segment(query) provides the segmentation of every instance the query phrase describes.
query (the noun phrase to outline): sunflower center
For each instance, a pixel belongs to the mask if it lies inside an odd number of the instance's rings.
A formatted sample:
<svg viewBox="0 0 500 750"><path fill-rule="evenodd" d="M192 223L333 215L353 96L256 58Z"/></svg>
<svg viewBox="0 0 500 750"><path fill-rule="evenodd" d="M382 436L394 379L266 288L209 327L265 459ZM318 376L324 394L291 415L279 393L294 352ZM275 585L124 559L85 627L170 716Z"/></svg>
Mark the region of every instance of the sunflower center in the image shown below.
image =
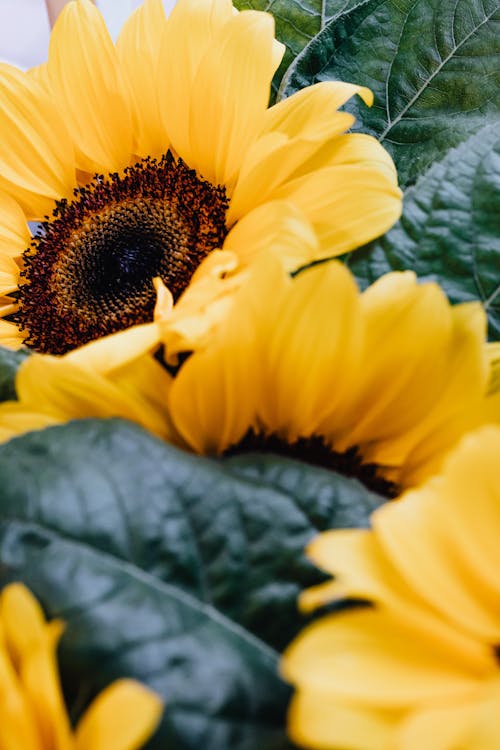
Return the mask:
<svg viewBox="0 0 500 750"><path fill-rule="evenodd" d="M54 354L62 354L91 340L152 319L156 297L152 280L159 275L176 300L187 286L196 268L211 251L222 246L227 232L225 221L228 203L224 188L216 187L201 179L181 161L176 162L168 153L159 161L148 158L124 171L123 175L96 176L90 185L75 191L75 200L58 202L51 218L43 222L29 249L24 254L24 278L19 290L19 310L15 320L26 334L25 343L33 349Z"/></svg>
<svg viewBox="0 0 500 750"><path fill-rule="evenodd" d="M250 429L239 443L226 450L225 455L229 456L252 452L265 452L291 458L335 472L351 478L356 478L368 489L390 499L395 497L400 493L397 485L383 477L378 466L372 463L364 463L357 447L353 447L342 453L333 451L322 436L313 436L306 438L301 438L291 443L274 434L266 435L261 433L257 433Z"/></svg>

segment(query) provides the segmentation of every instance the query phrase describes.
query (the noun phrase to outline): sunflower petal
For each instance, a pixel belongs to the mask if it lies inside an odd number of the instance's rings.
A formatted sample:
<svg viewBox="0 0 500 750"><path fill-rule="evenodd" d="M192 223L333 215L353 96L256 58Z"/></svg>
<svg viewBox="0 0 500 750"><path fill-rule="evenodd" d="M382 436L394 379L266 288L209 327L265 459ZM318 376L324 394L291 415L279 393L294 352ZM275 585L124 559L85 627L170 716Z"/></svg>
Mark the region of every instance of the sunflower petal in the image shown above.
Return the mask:
<svg viewBox="0 0 500 750"><path fill-rule="evenodd" d="M272 197L277 200L288 200L297 204L314 226L323 249L322 257L336 256L361 246L377 236L381 235L397 221L402 211L401 193L395 181L376 165L361 162L326 167L295 178L278 188Z"/></svg>
<svg viewBox="0 0 500 750"><path fill-rule="evenodd" d="M78 725L76 735L76 750L137 750L152 734L160 719L163 707L160 699L156 694L132 680L119 680L102 692L93 702Z"/></svg>
<svg viewBox="0 0 500 750"><path fill-rule="evenodd" d="M260 253L270 252L280 259L285 269L292 271L310 263L318 256L318 243L313 228L297 207L284 201L271 201L254 209L237 222L228 234L224 243L224 249L234 252L238 259L240 266L244 268L250 265Z"/></svg>
<svg viewBox="0 0 500 750"><path fill-rule="evenodd" d="M341 700L336 695L325 692L299 691L295 695L290 705L288 721L288 730L292 739L301 746L328 750L339 747L345 750L357 750L369 746L371 750L385 750L393 746L394 726L395 719L401 712L393 711L371 710L365 707L361 708Z"/></svg>
<svg viewBox="0 0 500 750"><path fill-rule="evenodd" d="M192 92L193 83L203 57L214 43L214 39L233 16L233 8L231 0L178 0L167 21L161 46L159 66L161 72L158 94L164 127L175 150L190 166L192 157L190 134Z"/></svg>
<svg viewBox="0 0 500 750"><path fill-rule="evenodd" d="M273 56L274 22L271 15L255 11L245 11L233 17L224 27L214 45L205 55L193 81L191 93L192 105L190 122L191 150L189 164L197 169L201 175L213 183L231 186L235 179L245 154L261 129L268 103L271 82L275 69Z"/></svg>
<svg viewBox="0 0 500 750"><path fill-rule="evenodd" d="M49 49L48 70L51 87L63 120L67 125L75 144L78 169L90 172L100 171L111 172L119 170L129 164L133 151L132 122L128 92L119 69L118 56L101 14L90 0L80 0L66 4L52 31Z"/></svg>
<svg viewBox="0 0 500 750"><path fill-rule="evenodd" d="M23 346L24 337L20 332L18 326L13 323L0 319L0 345L10 349L17 350ZM8 314L8 307L0 309L0 314Z"/></svg>
<svg viewBox="0 0 500 750"><path fill-rule="evenodd" d="M0 188L6 191L19 202L28 218L37 219L52 211L55 200L70 196L75 185L75 169L72 144L64 122L46 91L30 76L6 64L0 64L0 94L2 98L2 106L0 110L0 134L2 142L0 157Z"/></svg>
<svg viewBox="0 0 500 750"><path fill-rule="evenodd" d="M134 120L135 141L134 151L141 157L159 157L168 150L168 138L161 122L158 97L159 75L159 57L166 20L162 0L146 0L126 21L118 38L116 46L121 69L129 87Z"/></svg>

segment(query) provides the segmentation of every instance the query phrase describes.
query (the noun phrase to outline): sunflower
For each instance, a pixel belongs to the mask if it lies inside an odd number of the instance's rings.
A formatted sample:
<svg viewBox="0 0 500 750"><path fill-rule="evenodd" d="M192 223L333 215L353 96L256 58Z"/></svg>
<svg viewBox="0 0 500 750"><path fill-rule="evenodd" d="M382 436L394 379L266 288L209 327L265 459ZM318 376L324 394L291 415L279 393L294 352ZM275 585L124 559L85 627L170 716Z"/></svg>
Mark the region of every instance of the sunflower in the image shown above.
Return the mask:
<svg viewBox="0 0 500 750"><path fill-rule="evenodd" d="M171 384L168 399L169 414L176 431L191 450L208 455L232 454L255 450L278 453L319 464L363 480L366 485L389 496L419 482L438 469L445 454L463 434L484 418L488 373L488 359L485 341L485 316L480 304L469 303L452 307L436 283L417 284L414 273L389 273L360 294L349 270L337 261L316 265L291 279L270 253L257 263L205 347L199 349L185 362Z"/></svg>
<svg viewBox="0 0 500 750"><path fill-rule="evenodd" d="M0 224L8 228L9 238L0 237L0 344L25 345L43 353L62 354L91 340L152 319L155 297L152 279L159 276L175 301L214 250L232 248L224 257L230 268L252 262L246 253L240 258L237 248L249 248L291 206L311 222L320 239L316 258L336 255L359 246L388 229L401 214L401 196L392 160L374 138L360 134L345 134L354 117L338 108L356 93L371 105L371 91L343 82L321 82L268 109L271 80L285 49L275 40L273 17L255 10L237 13L229 0L180 0L166 21L161 0L148 0L128 19L115 47L101 16L90 0L75 0L64 8L52 32L47 64L27 73L0 64L0 187L6 195L0 198ZM31 244L25 220L42 220ZM296 268L311 258L296 258Z"/></svg>
<svg viewBox="0 0 500 750"><path fill-rule="evenodd" d="M498 720L500 713L500 635L499 582L500 486L498 470L500 451L500 428L488 426L466 436L446 462L441 474L421 487L405 494L398 503L386 504L373 514L371 530L332 531L321 535L309 547L310 558L336 578L304 593L301 604L306 611L345 596L367 599L375 606L328 615L306 629L285 653L281 667L286 678L298 688L289 713L291 737L304 747L355 750L459 750L493 750L499 747Z"/></svg>
<svg viewBox="0 0 500 750"><path fill-rule="evenodd" d="M155 729L162 712L162 703L155 694L132 680L119 680L102 692L89 707L73 733L61 691L57 666L56 648L64 625L59 621L46 622L39 604L25 586L15 583L5 587L0 596L0 745L5 750L119 750L135 750L143 745Z"/></svg>

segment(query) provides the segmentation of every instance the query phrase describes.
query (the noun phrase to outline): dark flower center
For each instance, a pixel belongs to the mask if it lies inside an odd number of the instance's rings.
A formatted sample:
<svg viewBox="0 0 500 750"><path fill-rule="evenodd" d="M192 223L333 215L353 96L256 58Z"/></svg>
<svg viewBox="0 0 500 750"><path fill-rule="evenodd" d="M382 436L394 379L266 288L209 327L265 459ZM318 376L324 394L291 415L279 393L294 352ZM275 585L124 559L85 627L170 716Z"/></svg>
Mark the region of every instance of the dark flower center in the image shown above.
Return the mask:
<svg viewBox="0 0 500 750"><path fill-rule="evenodd" d="M266 435L261 433L257 433L250 429L239 443L226 450L225 455L229 456L252 452L265 452L300 460L306 463L328 469L347 477L356 478L368 489L389 499L395 498L399 493L399 489L397 485L383 477L378 466L372 463L364 463L357 447L353 447L342 453L333 451L322 436L313 436L306 438L300 438L291 444L275 434Z"/></svg>
<svg viewBox="0 0 500 750"><path fill-rule="evenodd" d="M47 217L23 257L24 267L19 293L19 311L14 318L25 334L25 343L33 349L54 354L62 354L91 340L152 319L156 296L152 280L159 275L176 300L187 286L196 268L211 251L222 246L227 232L225 221L228 203L224 188L216 187L201 179L181 161L176 162L168 153L159 161L148 158L124 171L123 175L96 176L89 186L76 190L74 201L58 201L51 218Z"/></svg>

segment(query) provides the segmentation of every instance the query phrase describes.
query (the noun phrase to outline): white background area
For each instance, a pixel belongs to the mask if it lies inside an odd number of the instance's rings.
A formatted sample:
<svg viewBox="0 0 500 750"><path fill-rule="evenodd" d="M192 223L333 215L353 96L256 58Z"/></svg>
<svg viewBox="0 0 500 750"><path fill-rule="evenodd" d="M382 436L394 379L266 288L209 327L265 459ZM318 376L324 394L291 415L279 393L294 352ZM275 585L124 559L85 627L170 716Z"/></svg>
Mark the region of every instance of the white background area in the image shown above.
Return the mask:
<svg viewBox="0 0 500 750"><path fill-rule="evenodd" d="M24 69L40 64L46 60L50 30L44 0L0 0L0 61L8 62ZM97 4L104 16L113 37L116 37L124 21L132 11L141 4L141 0L97 0ZM169 12L175 3L175 0L163 0L166 11Z"/></svg>

